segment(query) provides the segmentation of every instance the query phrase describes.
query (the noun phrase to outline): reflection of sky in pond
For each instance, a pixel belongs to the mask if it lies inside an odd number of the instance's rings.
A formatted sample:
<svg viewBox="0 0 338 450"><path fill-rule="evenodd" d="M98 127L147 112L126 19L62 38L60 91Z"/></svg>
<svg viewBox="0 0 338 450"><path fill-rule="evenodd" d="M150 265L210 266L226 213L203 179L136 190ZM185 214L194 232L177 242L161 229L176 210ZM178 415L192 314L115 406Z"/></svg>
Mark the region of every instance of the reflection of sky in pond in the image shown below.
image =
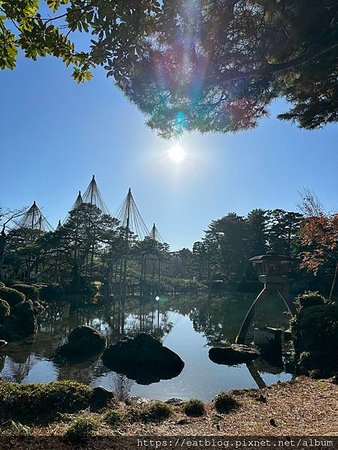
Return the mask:
<svg viewBox="0 0 338 450"><path fill-rule="evenodd" d="M148 385L140 385L133 381L127 380L104 367L100 359L92 361L61 367L57 366L51 359L55 348L59 345L69 330L80 323L84 323L83 317L77 317L78 323L70 318L60 321L59 328L50 328L49 334L45 334L43 330L33 339L28 339L21 343L13 343L8 346L5 357L0 355L0 374L2 378L27 383L59 380L64 379L73 379L96 386L101 385L112 390L119 391L119 395L125 396L127 391L134 395L165 400L174 397L185 399L190 398L199 398L203 400L211 400L219 391L244 388L256 388L257 386L246 365L231 366L219 365L210 361L208 357L209 348L205 331L198 332L194 330L191 314L179 313L175 307L175 312L167 311L165 315L160 314L160 320L165 324L171 324L172 328L167 328L168 333L164 335L163 344L171 349L181 357L186 365L180 375L175 378ZM99 311L90 318L86 317L86 322L108 334L110 329L103 313ZM283 372L276 375L260 371L261 378L268 384L289 380L292 376ZM136 312L127 316L126 329L137 329L138 317ZM153 321L155 328L157 323L157 314L154 310ZM213 323L217 329L218 318ZM49 329L47 324L44 329Z"/></svg>

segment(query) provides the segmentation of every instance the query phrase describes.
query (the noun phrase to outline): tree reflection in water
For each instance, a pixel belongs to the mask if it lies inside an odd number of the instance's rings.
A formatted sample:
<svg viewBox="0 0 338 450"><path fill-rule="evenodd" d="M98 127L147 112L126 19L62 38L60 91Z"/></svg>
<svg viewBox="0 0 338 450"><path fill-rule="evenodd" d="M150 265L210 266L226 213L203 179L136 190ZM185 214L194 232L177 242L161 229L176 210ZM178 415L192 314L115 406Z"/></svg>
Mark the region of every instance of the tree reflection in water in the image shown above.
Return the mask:
<svg viewBox="0 0 338 450"><path fill-rule="evenodd" d="M175 335L175 328L180 322L179 317L189 319L184 322L190 331L191 324L196 336L201 335L205 338L207 346L234 342L244 316L254 297L253 293L227 293L220 295L187 297L189 296L162 297L160 303L151 299L147 299L126 302L124 334L121 333L121 326L114 316L110 304L71 311L67 305L49 309L40 319L38 334L34 338L10 344L0 352L0 377L14 381L25 382L73 379L88 384L96 385L101 382L111 389L115 389L119 395L126 396L134 384L124 376L115 374L104 367L99 357L79 363L59 365L54 360L55 349L63 343L71 330L80 325L86 324L100 330L107 338L109 344L117 342L124 336L136 336L140 331L149 333L163 341L168 335ZM282 314L283 306L278 299L272 299L256 310L255 325L287 326L289 320ZM248 369L247 375L252 374L257 383L259 376L256 372L273 374L286 373L282 368L272 367L259 358ZM197 358L203 359L209 350L201 345ZM174 351L180 354L180 345L190 345L182 340L177 341ZM195 364L195 360L188 361L190 365ZM189 335L194 339L194 334Z"/></svg>

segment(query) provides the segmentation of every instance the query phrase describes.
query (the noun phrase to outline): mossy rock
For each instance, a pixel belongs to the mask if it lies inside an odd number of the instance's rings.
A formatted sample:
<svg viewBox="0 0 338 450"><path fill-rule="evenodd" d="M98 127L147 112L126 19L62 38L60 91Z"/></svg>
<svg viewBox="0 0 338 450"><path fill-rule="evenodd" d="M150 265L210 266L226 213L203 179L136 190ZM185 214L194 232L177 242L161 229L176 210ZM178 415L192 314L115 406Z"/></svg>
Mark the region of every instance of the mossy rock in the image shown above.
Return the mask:
<svg viewBox="0 0 338 450"><path fill-rule="evenodd" d="M68 342L59 347L56 352L58 356L69 359L74 359L79 360L94 355L103 351L106 346L107 341L105 336L97 330L91 327L87 326L79 326L71 331L68 336Z"/></svg>
<svg viewBox="0 0 338 450"><path fill-rule="evenodd" d="M251 361L258 358L260 355L259 351L253 348L246 345L240 344L233 344L226 347L214 347L209 350L209 356L210 360L217 364L234 365L243 363Z"/></svg>
<svg viewBox="0 0 338 450"><path fill-rule="evenodd" d="M17 304L24 302L26 298L24 294L20 292L15 289L6 287L0 287L0 298L6 301L10 306L11 307L16 305Z"/></svg>
<svg viewBox="0 0 338 450"><path fill-rule="evenodd" d="M322 371L324 376L329 376L338 372L338 354L337 350L338 340L338 305L334 304L319 305L303 308L291 322L291 327L292 331L296 356L299 361L298 367L302 373L309 373L309 371L317 369Z"/></svg>
<svg viewBox="0 0 338 450"><path fill-rule="evenodd" d="M10 307L8 303L4 300L0 298L0 324L3 324L6 318L9 317L10 313Z"/></svg>
<svg viewBox="0 0 338 450"><path fill-rule="evenodd" d="M92 391L88 386L72 381L65 381L35 384L27 384L9 383L4 381L0 381L0 416L2 421L11 420L18 420L25 423L45 422L55 420L57 413L75 413L88 407Z"/></svg>
<svg viewBox="0 0 338 450"><path fill-rule="evenodd" d="M180 357L175 352L164 346L158 340L147 334L142 333L132 339L126 338L113 345L109 346L102 355L102 359L105 366L114 371L125 375L129 378L135 380L140 384L148 384L159 381L162 379L170 379L179 375L183 369L184 363Z"/></svg>
<svg viewBox="0 0 338 450"><path fill-rule="evenodd" d="M22 283L16 283L11 287L24 294L25 294L27 300L31 300L34 302L39 302L40 298L39 297L39 289L35 286Z"/></svg>
<svg viewBox="0 0 338 450"><path fill-rule="evenodd" d="M112 391L108 390L101 386L100 386L93 388L93 389L90 401L92 409L97 410L101 409L105 407L114 401L115 397L114 393Z"/></svg>

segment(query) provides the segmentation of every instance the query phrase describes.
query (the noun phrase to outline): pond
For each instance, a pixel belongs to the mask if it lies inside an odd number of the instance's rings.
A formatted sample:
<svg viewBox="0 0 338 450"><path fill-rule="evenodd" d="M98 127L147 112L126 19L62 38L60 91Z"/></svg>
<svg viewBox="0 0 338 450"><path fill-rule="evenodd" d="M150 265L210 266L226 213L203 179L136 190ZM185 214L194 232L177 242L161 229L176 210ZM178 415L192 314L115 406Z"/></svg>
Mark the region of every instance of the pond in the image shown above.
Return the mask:
<svg viewBox="0 0 338 450"><path fill-rule="evenodd" d="M49 310L39 318L39 330L36 336L15 343L11 343L0 352L0 377L7 380L25 383L72 379L93 386L103 386L114 391L119 398L124 399L130 395L165 400L175 397L183 399L196 398L206 401L210 400L221 391L234 389L253 388L264 383L268 385L291 379L292 375L286 372L284 367L275 367L260 358L247 365L241 364L234 366L219 365L212 362L207 355L210 347L221 342L230 344L234 341L247 309L254 298L256 294L238 294L234 293L214 296L188 297L190 296L161 297L159 301L138 302L134 301L127 302L125 321L124 334L132 336L141 331L149 332L161 338L162 343L178 354L186 364L178 377L146 385L139 384L106 368L99 357L82 363L61 365L54 360L55 349L64 342L69 331L79 325L87 324L96 328L106 335L109 342L113 343L122 337L117 329L111 306L94 306L83 309L71 311L66 304ZM281 326L286 329L288 325L288 318L279 299L272 297L256 309L255 326ZM253 330L252 326L249 332L249 340Z"/></svg>

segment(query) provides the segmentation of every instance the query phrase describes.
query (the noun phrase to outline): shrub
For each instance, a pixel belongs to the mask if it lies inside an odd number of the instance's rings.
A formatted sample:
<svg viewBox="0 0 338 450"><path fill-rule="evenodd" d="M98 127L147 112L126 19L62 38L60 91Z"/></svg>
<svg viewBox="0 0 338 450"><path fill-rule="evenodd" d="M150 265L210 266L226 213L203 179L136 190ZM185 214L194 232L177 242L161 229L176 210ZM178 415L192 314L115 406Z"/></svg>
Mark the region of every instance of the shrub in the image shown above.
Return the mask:
<svg viewBox="0 0 338 450"><path fill-rule="evenodd" d="M10 315L10 307L8 303L4 300L0 298L0 324L2 324L6 318Z"/></svg>
<svg viewBox="0 0 338 450"><path fill-rule="evenodd" d="M114 426L122 422L123 420L123 415L120 411L113 409L112 409L105 414L104 419L105 422L112 426Z"/></svg>
<svg viewBox="0 0 338 450"><path fill-rule="evenodd" d="M36 333L37 329L37 321L34 313L33 302L30 300L28 300L11 307L11 315L5 324L8 335L11 339L16 339L19 337L26 337Z"/></svg>
<svg viewBox="0 0 338 450"><path fill-rule="evenodd" d="M198 417L203 416L205 413L205 407L203 402L197 399L192 399L184 403L184 411L187 416Z"/></svg>
<svg viewBox="0 0 338 450"><path fill-rule="evenodd" d="M1 298L7 302L11 307L24 301L25 301L25 296L23 293L11 288L5 287L0 287L0 298Z"/></svg>
<svg viewBox="0 0 338 450"><path fill-rule="evenodd" d="M324 297L317 291L305 291L304 293L297 296L296 301L300 306L302 308L306 308L311 306L324 305L326 301Z"/></svg>
<svg viewBox="0 0 338 450"><path fill-rule="evenodd" d="M217 412L222 413L228 413L238 408L239 407L239 403L232 397L228 394L224 392L218 394L215 399L214 402Z"/></svg>
<svg viewBox="0 0 338 450"><path fill-rule="evenodd" d="M299 360L298 367L302 373L306 374L311 370L317 369L322 371L322 377L332 376L336 372L338 365L338 355L337 351L338 333L338 305L334 304L325 304L303 308L291 321L291 326L296 356Z"/></svg>
<svg viewBox="0 0 338 450"><path fill-rule="evenodd" d="M152 421L157 422L162 421L168 419L172 414L172 410L170 406L160 401L153 401L140 408L131 407L129 410L129 416L132 420L137 421L150 422Z"/></svg>
<svg viewBox="0 0 338 450"><path fill-rule="evenodd" d="M98 422L93 419L89 417L81 417L81 418L74 420L69 426L64 435L69 441L75 442L83 440L93 436L99 428Z"/></svg>
<svg viewBox="0 0 338 450"><path fill-rule="evenodd" d="M39 300L39 289L35 286L21 283L17 283L12 286L13 290L14 289L24 294L25 294L26 298L33 301L34 302L38 302Z"/></svg>
<svg viewBox="0 0 338 450"><path fill-rule="evenodd" d="M167 419L172 415L172 410L170 406L165 403L158 401L153 401L146 405L145 409L145 413L149 420L160 421Z"/></svg>
<svg viewBox="0 0 338 450"><path fill-rule="evenodd" d="M0 415L1 419L6 420L10 419L28 423L33 422L48 421L55 418L56 413L73 413L88 407L91 393L91 389L87 386L73 381L65 381L35 384L28 384L24 385L0 381Z"/></svg>

